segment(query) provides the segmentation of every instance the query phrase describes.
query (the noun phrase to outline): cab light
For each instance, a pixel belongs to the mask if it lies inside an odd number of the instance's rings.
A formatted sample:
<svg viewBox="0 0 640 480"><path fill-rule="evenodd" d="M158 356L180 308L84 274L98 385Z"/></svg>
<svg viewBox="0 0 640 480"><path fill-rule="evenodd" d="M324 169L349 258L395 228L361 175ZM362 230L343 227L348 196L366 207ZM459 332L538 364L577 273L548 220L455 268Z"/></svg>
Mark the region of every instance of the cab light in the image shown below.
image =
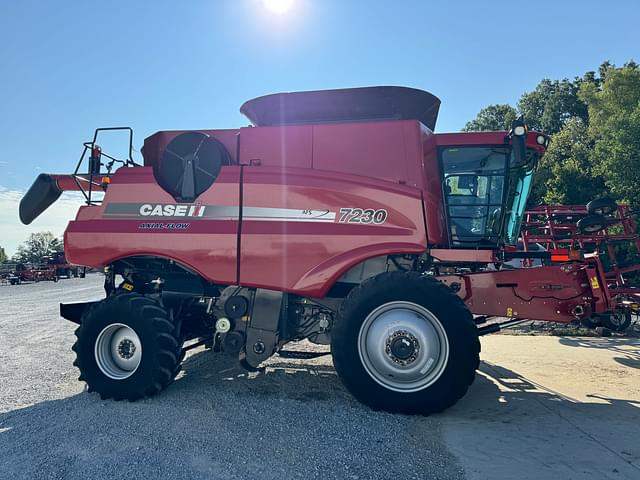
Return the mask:
<svg viewBox="0 0 640 480"><path fill-rule="evenodd" d="M526 126L522 125L517 125L513 130L513 134L517 136L524 136L527 132Z"/></svg>

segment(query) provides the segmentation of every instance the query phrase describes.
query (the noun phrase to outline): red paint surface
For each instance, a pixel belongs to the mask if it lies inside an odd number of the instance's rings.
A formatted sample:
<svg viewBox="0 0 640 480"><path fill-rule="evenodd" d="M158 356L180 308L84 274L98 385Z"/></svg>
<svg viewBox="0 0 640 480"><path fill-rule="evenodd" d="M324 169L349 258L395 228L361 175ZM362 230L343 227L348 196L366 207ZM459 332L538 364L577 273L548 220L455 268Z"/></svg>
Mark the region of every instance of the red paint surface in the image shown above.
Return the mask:
<svg viewBox="0 0 640 480"><path fill-rule="evenodd" d="M154 182L151 168L121 168L113 177L102 206L85 206L80 209L75 221L70 222L65 233L65 251L70 262L81 265L101 267L123 257L145 255L174 259L196 271L211 281L224 284L237 283L237 238L238 220L219 221L215 220L204 221L178 217L163 219L140 218L135 220L101 218L105 207L110 202L127 203L175 203L174 199ZM240 167L223 167L217 182L198 199L199 203L216 205L237 206L239 202ZM191 223L189 229L183 231L175 230L138 230L142 222Z"/></svg>
<svg viewBox="0 0 640 480"><path fill-rule="evenodd" d="M575 306L582 305L589 311L592 303L589 298L593 296L587 281L587 270L584 265L566 264L564 268L571 266L572 271L563 271L560 265L468 274L464 276L455 275L438 277L444 284L459 283L461 288L458 294L474 314L503 317L526 318L567 323L575 319L572 311Z"/></svg>
<svg viewBox="0 0 640 480"><path fill-rule="evenodd" d="M102 206L83 207L66 231L65 238L69 259L76 264L101 267L119 258L136 255L150 255L173 259L193 269L211 282L226 284L239 282L244 285L288 291L313 296L323 296L341 274L365 259L387 254L420 253L431 247L445 245L447 240L437 149L439 145L464 144L503 144L505 132L434 134L417 121L405 120L247 128L232 130L202 130L224 144L236 165L224 167L213 186L196 200L196 204L236 207L240 205L240 177L243 169L243 207L325 210L337 213L335 223L301 223L286 221L188 219L184 218L155 219L103 218L104 207L110 203L173 204L175 199L155 183L151 167L160 157L162 150L181 131L158 132L145 140L145 168L121 168L113 175ZM384 225L338 223L341 208L386 209L388 214ZM139 230L141 222L191 222L186 230ZM241 252L237 252L239 227ZM66 187L74 186L65 177ZM536 142L530 133L529 144Z"/></svg>
<svg viewBox="0 0 640 480"><path fill-rule="evenodd" d="M350 267L368 258L384 254L408 252L418 253L424 250L426 238L419 190L363 177L305 170L262 167L245 167L243 192L244 206L300 209L329 210L337 214L335 223L298 223L282 221L242 221L241 283L246 286L273 288L314 296L323 296L338 277ZM339 224L340 208L387 209L387 221L381 225Z"/></svg>

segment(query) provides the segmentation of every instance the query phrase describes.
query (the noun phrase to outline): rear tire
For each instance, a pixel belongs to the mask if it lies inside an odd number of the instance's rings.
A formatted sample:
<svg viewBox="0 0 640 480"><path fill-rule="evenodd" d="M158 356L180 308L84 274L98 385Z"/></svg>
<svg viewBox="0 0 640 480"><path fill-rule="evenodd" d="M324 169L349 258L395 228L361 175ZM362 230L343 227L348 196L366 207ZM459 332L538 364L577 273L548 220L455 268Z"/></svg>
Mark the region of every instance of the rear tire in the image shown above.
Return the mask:
<svg viewBox="0 0 640 480"><path fill-rule="evenodd" d="M179 330L171 319L170 314L157 300L134 293L111 296L89 307L82 316L81 324L75 333L77 340L73 347L77 357L74 363L80 370L80 379L87 383L89 392L97 391L103 399L112 398L116 400L136 400L143 397L155 395L172 383L179 370L182 357L182 343Z"/></svg>
<svg viewBox="0 0 640 480"><path fill-rule="evenodd" d="M617 332L621 332L625 330L630 326L632 319L631 314L627 313L619 313L615 314L606 315L601 317L601 324L605 327L613 331Z"/></svg>
<svg viewBox="0 0 640 480"><path fill-rule="evenodd" d="M331 349L335 368L345 386L357 399L373 408L393 412L425 415L441 411L451 406L464 395L474 379L479 363L480 343L472 315L459 297L443 284L432 278L413 272L395 271L381 274L367 280L350 292L341 305L332 333Z"/></svg>

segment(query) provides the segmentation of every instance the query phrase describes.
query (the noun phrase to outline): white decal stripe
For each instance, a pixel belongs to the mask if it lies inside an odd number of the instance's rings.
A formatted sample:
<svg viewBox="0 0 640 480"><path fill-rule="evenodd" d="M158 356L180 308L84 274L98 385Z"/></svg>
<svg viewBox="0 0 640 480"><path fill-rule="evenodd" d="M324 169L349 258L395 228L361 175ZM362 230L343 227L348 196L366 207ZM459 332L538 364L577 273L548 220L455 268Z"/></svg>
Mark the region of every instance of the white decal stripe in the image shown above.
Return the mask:
<svg viewBox="0 0 640 480"><path fill-rule="evenodd" d="M106 205L103 216L108 218L162 220L176 220L180 219L189 220L230 220L237 221L239 217L239 207L211 205L169 204L148 204L148 208L149 214L141 214L141 208L147 204L123 203L114 202ZM336 218L336 212L328 210L311 210L245 206L243 210L242 219L248 221L310 222L325 223L334 223ZM155 208L160 212L164 212L165 207L174 207L173 213L176 205L180 206L184 213L179 215L150 214Z"/></svg>
<svg viewBox="0 0 640 480"><path fill-rule="evenodd" d="M336 213L329 210L314 210L292 209L277 208L255 207L243 207L243 218L262 219L266 220L270 219L285 220L287 219L303 221L309 220L334 221L336 217Z"/></svg>
<svg viewBox="0 0 640 480"><path fill-rule="evenodd" d="M269 221L292 222L319 223L334 223L334 220L328 219L297 218L289 217L285 218L269 217L243 217L243 221Z"/></svg>

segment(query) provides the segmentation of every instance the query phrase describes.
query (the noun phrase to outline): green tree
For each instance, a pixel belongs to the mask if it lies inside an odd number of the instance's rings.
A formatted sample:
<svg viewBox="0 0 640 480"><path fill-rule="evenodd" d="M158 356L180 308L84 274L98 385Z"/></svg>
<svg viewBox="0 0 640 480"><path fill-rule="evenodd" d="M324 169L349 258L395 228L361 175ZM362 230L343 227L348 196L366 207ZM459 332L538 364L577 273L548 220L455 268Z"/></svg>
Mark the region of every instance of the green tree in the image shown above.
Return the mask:
<svg viewBox="0 0 640 480"><path fill-rule="evenodd" d="M584 77L571 80L566 79L560 80L543 79L533 91L522 94L517 106L519 112L523 114L527 125L532 129L542 131L548 134L554 134L560 131L564 124L571 118L577 117L588 123L588 108L578 94L582 85L586 83L599 83L594 72L588 72Z"/></svg>
<svg viewBox="0 0 640 480"><path fill-rule="evenodd" d="M5 251L3 247L0 246L0 264L5 263L6 263L8 259Z"/></svg>
<svg viewBox="0 0 640 480"><path fill-rule="evenodd" d="M640 69L637 63L630 62L621 68L617 68L607 63L601 67L602 82L598 84L585 84L581 87L580 96L588 107L590 121L588 131L594 142L594 147L591 154L595 173L602 176L606 185L614 195L623 200L628 201L634 206L640 205L640 129Z"/></svg>
<svg viewBox="0 0 640 480"><path fill-rule="evenodd" d="M50 232L39 232L31 234L27 241L20 245L16 254L14 255L13 260L19 263L40 263L44 261L46 257L55 252L61 252L63 248L62 242Z"/></svg>
<svg viewBox="0 0 640 480"><path fill-rule="evenodd" d="M589 135L587 126L581 118L573 117L565 122L560 131L555 135L546 153L541 159L530 200L530 204L544 203L549 204L585 204L594 199L605 194L606 188L603 177L596 175L592 159L593 143Z"/></svg>
<svg viewBox="0 0 640 480"><path fill-rule="evenodd" d="M581 204L606 193L609 188L621 197L621 182L616 182L618 189L614 188L608 168L600 157L596 157L594 152L605 155L601 139L596 138L590 119L590 115L597 115L594 96L605 89L605 84L614 82L616 69L610 62L604 62L597 71L587 72L580 78L558 80L544 79L530 92L523 93L515 109L509 105L492 105L480 111L477 117L466 125L464 130L508 129L516 113L522 113L529 128L551 134L551 144L539 166L528 205L544 203L572 203ZM600 115L604 119L610 119L613 111L619 111L615 106Z"/></svg>
<svg viewBox="0 0 640 480"><path fill-rule="evenodd" d="M482 109L478 114L475 119L467 123L463 129L463 131L494 131L509 130L513 121L516 117L517 113L514 107L507 104L494 104Z"/></svg>

